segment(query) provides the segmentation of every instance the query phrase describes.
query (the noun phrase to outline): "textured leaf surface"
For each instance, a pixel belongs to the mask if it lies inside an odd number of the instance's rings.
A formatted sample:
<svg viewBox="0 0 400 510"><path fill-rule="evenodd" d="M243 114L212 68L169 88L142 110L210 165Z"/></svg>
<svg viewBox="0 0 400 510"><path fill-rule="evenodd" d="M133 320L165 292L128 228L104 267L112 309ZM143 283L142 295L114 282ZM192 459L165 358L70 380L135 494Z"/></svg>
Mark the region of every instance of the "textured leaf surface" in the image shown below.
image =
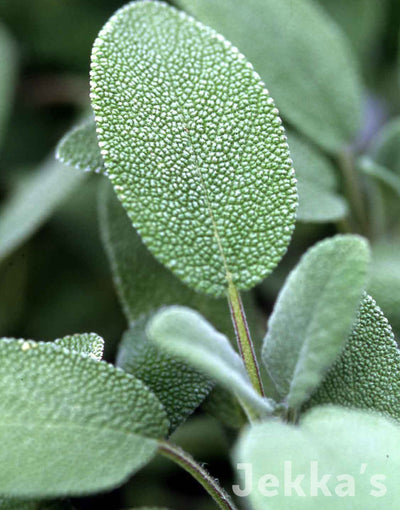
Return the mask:
<svg viewBox="0 0 400 510"><path fill-rule="evenodd" d="M117 365L144 382L163 404L170 422L170 432L187 419L202 402L211 390L212 386L211 380L195 371L190 367L162 352L153 344L149 342L145 329L147 322L147 317L138 320L124 335L117 357Z"/></svg>
<svg viewBox="0 0 400 510"><path fill-rule="evenodd" d="M0 463L8 468L0 470L0 495L16 497L43 497L94 492L120 484L132 473L148 462L155 453L157 446L155 439L165 435L167 428L167 419L159 401L140 381L108 364L74 353L54 344L10 339L2 339L0 343Z"/></svg>
<svg viewBox="0 0 400 510"><path fill-rule="evenodd" d="M236 45L250 60L266 83L283 115L299 130L327 149L334 151L342 149L353 139L361 123L361 89L354 59L350 47L338 26L316 4L309 0L217 0L179 0L179 4L202 21L216 29Z"/></svg>
<svg viewBox="0 0 400 510"><path fill-rule="evenodd" d="M367 295L362 302L354 329L343 352L324 380L310 401L309 405L316 405L328 403L339 404L345 406L378 411L400 420L400 404L399 400L400 388L400 354L392 331L387 319L371 297Z"/></svg>
<svg viewBox="0 0 400 510"><path fill-rule="evenodd" d="M87 355L98 361L102 359L104 348L104 341L101 337L96 334L92 333L84 333L82 334L77 334L64 337L60 339L55 340L55 344L66 348L67 350L82 354Z"/></svg>
<svg viewBox="0 0 400 510"><path fill-rule="evenodd" d="M60 163L49 161L24 181L9 198L0 211L0 260L2 260L37 231L40 227L51 215L56 208L84 179L85 175L70 170Z"/></svg>
<svg viewBox="0 0 400 510"><path fill-rule="evenodd" d="M357 236L348 235L336 237L322 241L309 250L289 276L277 300L273 313L269 319L268 330L263 348L263 360L281 396L286 398L290 407L298 408L318 385L345 345L351 330L366 284L368 265L370 257L367 242Z"/></svg>
<svg viewBox="0 0 400 510"><path fill-rule="evenodd" d="M345 199L337 193L338 181L337 177L335 173L335 169L327 157L303 138L291 132L288 137L291 154L296 172L296 177L298 181L297 185L299 196L299 206L297 215L297 219L304 222L320 222L335 221L346 216L348 209Z"/></svg>
<svg viewBox="0 0 400 510"><path fill-rule="evenodd" d="M164 3L140 1L132 3L115 14L101 32L93 47L91 78L91 97L97 125L97 134L108 174L120 199L144 241L157 258L194 289L218 296L224 295L229 277L240 289L251 288L274 268L286 250L294 224L297 199L294 175L283 128L275 106L260 79L246 59L220 35Z"/></svg>
<svg viewBox="0 0 400 510"><path fill-rule="evenodd" d="M103 172L105 169L99 146L98 145L95 121L90 119L83 124L74 128L65 135L58 144L56 152L56 158L63 163L81 170L99 173Z"/></svg>
<svg viewBox="0 0 400 510"><path fill-rule="evenodd" d="M16 61L16 50L10 35L1 22L0 25L0 67L1 71L0 78L0 145L4 136L5 124L7 120L12 102L12 97L15 85L17 68Z"/></svg>
<svg viewBox="0 0 400 510"><path fill-rule="evenodd" d="M216 381L230 391L236 394L239 399L251 408L262 414L271 413L273 409L271 403L266 399L260 397L253 388L248 377L242 361L225 336L217 332L199 313L184 307L172 306L157 313L150 322L147 331L149 338L163 350L173 356L183 360L198 370Z"/></svg>
<svg viewBox="0 0 400 510"><path fill-rule="evenodd" d="M363 412L332 407L314 410L306 415L298 427L272 421L256 424L242 437L236 451L235 462L250 463L253 469L252 490L249 497L254 510L311 510L352 510L356 509L375 510L381 506L387 510L397 510L400 496L400 487L398 483L398 475L400 468L400 428L392 421L379 416ZM257 485L261 477L268 474L276 476L279 482L278 492L272 497L263 496ZM271 487L271 479L264 485L270 493L277 487ZM299 483L297 493L295 488L290 486L296 479ZM319 483L327 489L325 495ZM386 492L382 493L382 485L386 488ZM285 489L289 492L291 497L285 494Z"/></svg>

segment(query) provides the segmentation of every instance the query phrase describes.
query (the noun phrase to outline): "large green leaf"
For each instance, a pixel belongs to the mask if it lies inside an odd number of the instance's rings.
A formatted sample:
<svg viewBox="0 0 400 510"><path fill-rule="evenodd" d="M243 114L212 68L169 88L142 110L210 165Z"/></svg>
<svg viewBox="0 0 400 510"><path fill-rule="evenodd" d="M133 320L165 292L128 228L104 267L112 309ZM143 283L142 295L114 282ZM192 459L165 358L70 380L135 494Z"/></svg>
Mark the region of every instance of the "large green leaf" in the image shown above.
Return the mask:
<svg viewBox="0 0 400 510"><path fill-rule="evenodd" d="M1 22L0 25L0 67L1 71L0 76L0 145L4 135L6 120L7 122L12 102L12 98L15 86L17 66L16 63L16 50L10 35Z"/></svg>
<svg viewBox="0 0 400 510"><path fill-rule="evenodd" d="M324 154L314 147L303 138L294 133L289 133L288 137L291 154L296 172L296 176L298 180L299 206L297 215L297 219L304 222L320 222L335 221L342 218L347 215L348 209L347 204L343 197L337 193L338 181L335 169L330 161Z"/></svg>
<svg viewBox="0 0 400 510"><path fill-rule="evenodd" d="M40 168L27 177L23 181L0 209L0 262L38 230L43 223L48 219L56 208L85 178L84 174L68 169L62 164L52 160L47 162Z"/></svg>
<svg viewBox="0 0 400 510"><path fill-rule="evenodd" d="M199 313L184 307L174 306L159 311L151 320L147 329L148 338L160 348L172 356L182 360L214 380L236 395L246 408L252 410L261 415L270 414L273 410L273 404L267 399L260 397L252 386L240 357L233 349L227 338L212 327Z"/></svg>
<svg viewBox="0 0 400 510"><path fill-rule="evenodd" d="M368 265L370 257L367 242L358 236L340 235L320 242L307 252L289 276L281 291L270 319L263 349L263 360L281 396L286 398L289 407L298 408L316 388L345 345L351 330L367 280Z"/></svg>
<svg viewBox="0 0 400 510"><path fill-rule="evenodd" d="M375 410L400 420L400 353L390 326L385 316L372 298L367 295L362 302L357 319L352 333L343 352L307 405L309 406L330 403L351 407Z"/></svg>
<svg viewBox="0 0 400 510"><path fill-rule="evenodd" d="M400 496L400 487L398 480L400 465L400 428L393 421L369 413L332 407L316 409L305 416L298 427L272 421L257 424L248 430L241 439L236 450L235 461L252 469L252 480L249 485L251 503L254 510L330 510L374 510L381 508L388 510L397 510Z"/></svg>
<svg viewBox="0 0 400 510"><path fill-rule="evenodd" d="M229 39L252 61L256 70L265 81L283 115L299 130L330 151L340 151L353 139L361 123L361 90L357 68L350 46L339 28L322 9L311 0L178 0L179 4L205 23L210 25Z"/></svg>
<svg viewBox="0 0 400 510"><path fill-rule="evenodd" d="M164 406L170 423L170 432L187 419L202 402L211 390L212 386L211 380L196 372L192 368L162 352L148 340L145 329L148 317L140 319L124 334L122 342L119 348L116 364L129 373L142 380L146 385L159 399Z"/></svg>
<svg viewBox="0 0 400 510"><path fill-rule="evenodd" d="M1 339L0 344L0 463L8 468L0 470L0 494L9 497L30 497L34 498L94 492L119 485L131 474L148 462L156 452L157 444L156 439L165 435L168 425L164 410L154 395L138 380L106 363L75 353L55 344L9 339Z"/></svg>
<svg viewBox="0 0 400 510"><path fill-rule="evenodd" d="M108 176L135 226L146 244L156 257L194 289L217 296L224 295L230 279L241 289L251 288L273 269L285 252L294 226L297 197L294 175L283 128L275 106L264 85L247 60L220 35L164 3L140 1L130 4L116 13L101 31L93 49L91 75L91 97L97 125L97 134Z"/></svg>

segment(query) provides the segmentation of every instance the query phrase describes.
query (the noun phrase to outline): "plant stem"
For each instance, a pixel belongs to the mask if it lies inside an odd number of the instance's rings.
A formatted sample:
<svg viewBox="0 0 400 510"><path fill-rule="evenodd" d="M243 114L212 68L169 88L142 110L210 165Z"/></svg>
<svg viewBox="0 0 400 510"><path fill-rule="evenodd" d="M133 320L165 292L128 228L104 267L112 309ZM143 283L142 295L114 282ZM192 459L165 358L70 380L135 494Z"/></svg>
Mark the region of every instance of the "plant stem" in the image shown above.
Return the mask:
<svg viewBox="0 0 400 510"><path fill-rule="evenodd" d="M240 295L232 281L230 279L228 290L228 298L232 319L234 326L238 343L240 354L243 360L251 382L256 391L262 396L265 396L258 364L250 334L243 306Z"/></svg>
<svg viewBox="0 0 400 510"><path fill-rule="evenodd" d="M190 474L195 480L199 482L212 498L219 507L223 510L237 510L237 509L226 492L222 489L214 478L186 452L177 446L166 441L161 440L159 443L159 453L177 464Z"/></svg>

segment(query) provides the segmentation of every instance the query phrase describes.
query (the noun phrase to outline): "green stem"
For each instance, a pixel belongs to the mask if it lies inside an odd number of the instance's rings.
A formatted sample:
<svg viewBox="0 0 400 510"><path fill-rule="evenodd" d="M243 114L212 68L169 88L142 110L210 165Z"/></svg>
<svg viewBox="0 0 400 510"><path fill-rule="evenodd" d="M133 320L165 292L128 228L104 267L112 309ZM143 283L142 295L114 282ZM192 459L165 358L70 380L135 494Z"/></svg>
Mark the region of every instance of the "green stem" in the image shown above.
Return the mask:
<svg viewBox="0 0 400 510"><path fill-rule="evenodd" d="M190 474L195 480L199 482L212 498L219 507L223 510L237 510L237 509L226 492L221 488L216 480L186 452L177 446L162 440L159 443L159 453L177 464Z"/></svg>
<svg viewBox="0 0 400 510"><path fill-rule="evenodd" d="M240 295L232 281L230 279L228 290L228 298L232 319L234 326L238 343L239 350L251 382L256 391L262 396L265 396L259 368L248 326L243 306Z"/></svg>

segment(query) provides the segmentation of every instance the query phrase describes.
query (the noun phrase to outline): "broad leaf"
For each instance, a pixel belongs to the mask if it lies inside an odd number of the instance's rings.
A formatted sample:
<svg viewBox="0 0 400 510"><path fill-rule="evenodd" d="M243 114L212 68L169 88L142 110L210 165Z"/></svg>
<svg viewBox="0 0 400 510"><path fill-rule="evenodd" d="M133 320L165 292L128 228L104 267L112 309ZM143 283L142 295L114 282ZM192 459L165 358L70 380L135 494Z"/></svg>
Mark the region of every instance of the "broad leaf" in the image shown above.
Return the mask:
<svg viewBox="0 0 400 510"><path fill-rule="evenodd" d="M342 150L353 139L361 125L361 101L362 95L356 63L349 44L340 29L320 7L310 0L178 0L179 5L186 9L200 20L216 29L235 44L253 63L256 70L265 81L283 115L300 131L328 150L335 152Z"/></svg>
<svg viewBox="0 0 400 510"><path fill-rule="evenodd" d="M370 257L367 242L358 236L346 235L324 240L309 250L290 274L276 302L274 310L269 320L267 333L263 349L263 360L275 384L280 395L286 399L289 407L299 408L320 383L326 372L336 359L345 345L351 330L366 283L368 267Z"/></svg>
<svg viewBox="0 0 400 510"><path fill-rule="evenodd" d="M17 66L16 63L16 49L10 35L1 22L0 24L0 67L1 71L0 78L0 146L4 136L5 124L6 124L12 103L12 98L15 86Z"/></svg>
<svg viewBox="0 0 400 510"><path fill-rule="evenodd" d="M35 498L95 492L119 485L131 474L148 462L157 451L157 438L164 436L167 430L167 419L160 403L142 382L104 362L94 360L73 352L55 344L9 339L1 339L0 344L0 463L8 468L0 470L0 494L8 497Z"/></svg>
<svg viewBox="0 0 400 510"><path fill-rule="evenodd" d="M86 175L70 170L60 163L49 161L25 179L8 199L0 210L0 262L14 250L36 232L62 202L84 179Z"/></svg>
<svg viewBox="0 0 400 510"><path fill-rule="evenodd" d="M333 165L326 156L301 137L293 133L288 135L290 149L296 171L296 176L298 180L299 205L297 219L304 222L321 222L336 221L344 217L348 212L348 207L344 198L337 193L338 181Z"/></svg>
<svg viewBox="0 0 400 510"><path fill-rule="evenodd" d="M261 415L271 414L273 410L273 404L266 399L259 396L252 386L240 357L233 349L227 338L212 327L199 313L184 307L172 306L157 313L150 322L147 331L149 339L170 355L182 360L214 380L236 395L243 404L246 410L250 409Z"/></svg>
<svg viewBox="0 0 400 510"><path fill-rule="evenodd" d="M97 134L107 172L121 201L145 243L157 258L193 289L217 296L224 295L230 279L241 289L251 288L273 270L285 252L294 226L297 197L294 175L283 128L275 106L264 85L247 60L220 35L164 3L140 1L130 4L116 13L101 31L93 47L91 77L91 98L97 126Z"/></svg>
<svg viewBox="0 0 400 510"><path fill-rule="evenodd" d="M104 172L104 165L97 139L95 121L90 119L83 124L71 130L62 138L57 147L56 154L56 158L63 163L81 170L99 173Z"/></svg>
<svg viewBox="0 0 400 510"><path fill-rule="evenodd" d="M118 353L117 364L124 370L143 381L146 385L158 398L163 405L169 419L171 432L187 419L202 402L211 390L212 384L210 380L192 369L192 368L162 352L148 340L145 329L148 317L140 319L124 334Z"/></svg>
<svg viewBox="0 0 400 510"><path fill-rule="evenodd" d="M380 309L372 298L367 295L362 302L357 320L352 333L343 352L307 405L310 406L328 403L332 403L350 407L375 410L400 420L400 353L394 338L390 325Z"/></svg>
<svg viewBox="0 0 400 510"><path fill-rule="evenodd" d="M400 428L393 421L369 413L332 407L316 409L305 416L298 427L274 421L256 424L243 435L236 450L235 461L252 469L252 481L248 483L249 497L253 510L321 510L352 510L356 509L375 510L380 507L390 510L397 510L400 493L398 474L400 470Z"/></svg>
<svg viewBox="0 0 400 510"><path fill-rule="evenodd" d="M64 337L60 339L55 340L54 344L64 347L70 351L90 356L92 358L98 361L102 359L104 348L104 341L101 337L96 334L92 333L84 333L82 334L77 334Z"/></svg>

